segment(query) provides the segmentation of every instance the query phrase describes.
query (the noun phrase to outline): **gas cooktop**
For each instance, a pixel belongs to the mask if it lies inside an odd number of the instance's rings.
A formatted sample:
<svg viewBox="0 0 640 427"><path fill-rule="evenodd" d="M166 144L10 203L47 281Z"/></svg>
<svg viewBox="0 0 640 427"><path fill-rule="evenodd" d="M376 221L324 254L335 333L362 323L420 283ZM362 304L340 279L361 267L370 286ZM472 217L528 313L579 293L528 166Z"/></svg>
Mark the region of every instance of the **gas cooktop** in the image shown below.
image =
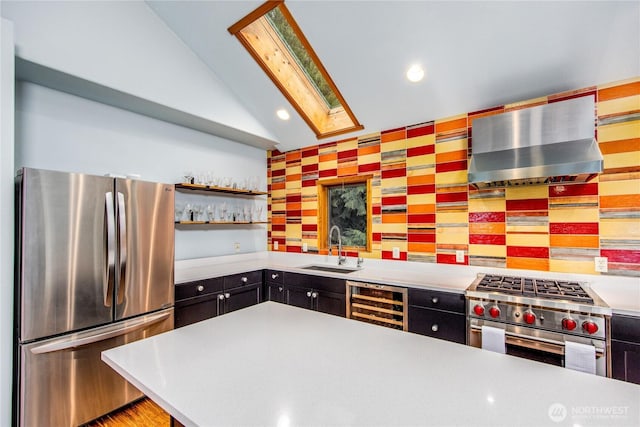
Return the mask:
<svg viewBox="0 0 640 427"><path fill-rule="evenodd" d="M593 304L594 300L581 285L579 282L509 276L491 275L484 275L476 285L475 290L480 291L505 293L505 294L554 299L559 299L586 304Z"/></svg>

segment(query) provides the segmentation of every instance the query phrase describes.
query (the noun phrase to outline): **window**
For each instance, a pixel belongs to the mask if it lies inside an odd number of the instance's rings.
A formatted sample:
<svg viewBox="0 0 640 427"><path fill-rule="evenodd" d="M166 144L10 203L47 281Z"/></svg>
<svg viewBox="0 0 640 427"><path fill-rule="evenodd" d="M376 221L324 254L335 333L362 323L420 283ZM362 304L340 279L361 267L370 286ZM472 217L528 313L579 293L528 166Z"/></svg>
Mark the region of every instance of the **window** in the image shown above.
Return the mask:
<svg viewBox="0 0 640 427"><path fill-rule="evenodd" d="M319 139L363 129L353 114L331 78L287 8L282 1L268 1L227 29L231 34L235 35L314 132Z"/></svg>
<svg viewBox="0 0 640 427"><path fill-rule="evenodd" d="M328 232L332 226L337 225L340 230L343 248L369 252L371 248L371 176L363 177L349 177L318 181L319 221L318 234L319 248L328 249ZM332 242L337 243L335 235Z"/></svg>

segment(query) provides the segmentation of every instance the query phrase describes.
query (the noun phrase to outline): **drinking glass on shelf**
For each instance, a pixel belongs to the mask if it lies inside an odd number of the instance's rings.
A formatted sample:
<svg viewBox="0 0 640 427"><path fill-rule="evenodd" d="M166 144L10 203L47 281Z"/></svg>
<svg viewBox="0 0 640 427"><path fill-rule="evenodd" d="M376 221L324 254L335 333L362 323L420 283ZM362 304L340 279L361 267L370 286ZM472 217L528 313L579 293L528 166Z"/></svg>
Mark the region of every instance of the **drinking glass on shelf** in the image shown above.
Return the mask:
<svg viewBox="0 0 640 427"><path fill-rule="evenodd" d="M256 217L255 221L258 222L260 222L262 219L263 206L257 206L256 209Z"/></svg>
<svg viewBox="0 0 640 427"><path fill-rule="evenodd" d="M226 188L230 188L232 183L232 181L231 177L226 177L222 178L222 186Z"/></svg>
<svg viewBox="0 0 640 427"><path fill-rule="evenodd" d="M226 221L227 219L227 204L228 203L224 202L221 204L220 213L220 220L222 221Z"/></svg>
<svg viewBox="0 0 640 427"><path fill-rule="evenodd" d="M190 184L188 183L193 183L192 178L193 180L193 173L190 171L185 171L183 177L184 175L185 181L183 182Z"/></svg>
<svg viewBox="0 0 640 427"><path fill-rule="evenodd" d="M193 208L191 204L189 203L187 203L184 207L182 214L182 221L191 221L192 219Z"/></svg>
<svg viewBox="0 0 640 427"><path fill-rule="evenodd" d="M207 207L207 220L212 222L215 221L215 205L211 204L210 203Z"/></svg>

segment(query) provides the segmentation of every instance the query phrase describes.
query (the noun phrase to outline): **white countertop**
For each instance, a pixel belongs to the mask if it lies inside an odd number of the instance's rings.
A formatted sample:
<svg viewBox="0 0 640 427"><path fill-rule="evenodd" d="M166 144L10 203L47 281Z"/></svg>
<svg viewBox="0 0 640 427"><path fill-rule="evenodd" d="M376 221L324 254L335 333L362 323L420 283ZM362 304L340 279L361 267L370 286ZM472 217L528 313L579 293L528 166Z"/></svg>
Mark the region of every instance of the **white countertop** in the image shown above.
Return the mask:
<svg viewBox="0 0 640 427"><path fill-rule="evenodd" d="M585 282L613 309L614 313L640 316L640 278L602 275L574 274L456 265L365 259L362 269L348 274L313 271L301 268L314 264L337 266L337 257L317 255L274 252L258 252L254 253L176 261L175 268L175 283L177 284L266 268L278 270L384 284L433 289L462 293L471 283L479 273L486 273L506 275L515 275ZM355 267L355 258L348 258L346 266Z"/></svg>
<svg viewBox="0 0 640 427"><path fill-rule="evenodd" d="M334 426L483 425L534 426L581 425L640 425L640 386L505 355L272 302L267 302L103 352L104 361L186 426L286 426L311 425ZM556 422L551 418L565 414L565 420Z"/></svg>

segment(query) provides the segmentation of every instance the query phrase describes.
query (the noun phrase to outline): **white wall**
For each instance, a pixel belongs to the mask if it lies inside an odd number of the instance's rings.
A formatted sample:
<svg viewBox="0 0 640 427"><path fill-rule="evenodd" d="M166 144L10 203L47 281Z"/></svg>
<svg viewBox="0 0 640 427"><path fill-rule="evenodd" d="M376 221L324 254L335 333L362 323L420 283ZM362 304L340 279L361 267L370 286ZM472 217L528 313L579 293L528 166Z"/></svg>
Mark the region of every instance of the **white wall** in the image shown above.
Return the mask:
<svg viewBox="0 0 640 427"><path fill-rule="evenodd" d="M164 23L143 1L16 1L4 0L0 4L0 11L3 17L14 22L16 53L19 57L90 81L206 119L272 140L276 139L240 103L235 96L217 77Z"/></svg>
<svg viewBox="0 0 640 427"><path fill-rule="evenodd" d="M265 151L157 120L26 82L16 82L16 156L15 167L29 167L97 174L138 174L145 180L173 183L180 182L185 171L211 171L217 175L239 178L259 176L264 189L266 189L266 155ZM267 246L266 225L246 226L219 226L205 230L196 228L176 230L176 259L212 256L234 253L234 243L240 243L240 252L263 251ZM230 205L256 203L263 204L266 211L266 200L264 196L256 200L234 197L191 196L178 193L175 198L178 204L188 199L193 203L219 203L224 200Z"/></svg>

